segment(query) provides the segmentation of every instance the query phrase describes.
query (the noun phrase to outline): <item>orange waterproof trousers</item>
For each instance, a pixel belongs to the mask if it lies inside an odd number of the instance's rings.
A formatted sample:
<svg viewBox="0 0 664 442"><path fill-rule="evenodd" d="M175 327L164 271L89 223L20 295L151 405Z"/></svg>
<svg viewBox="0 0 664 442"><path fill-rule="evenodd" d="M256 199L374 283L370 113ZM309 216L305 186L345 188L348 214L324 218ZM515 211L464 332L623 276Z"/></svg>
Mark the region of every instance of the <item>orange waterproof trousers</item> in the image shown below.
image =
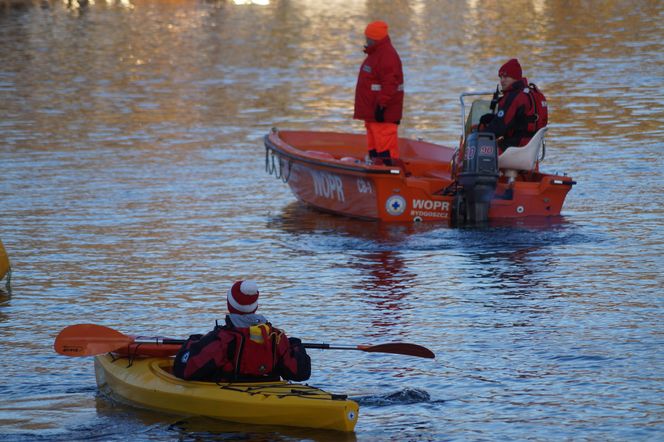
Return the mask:
<svg viewBox="0 0 664 442"><path fill-rule="evenodd" d="M367 131L367 144L368 150L374 149L379 153L389 150L391 159L399 159L398 138L397 130L399 125L393 123L375 122L365 122L365 126Z"/></svg>

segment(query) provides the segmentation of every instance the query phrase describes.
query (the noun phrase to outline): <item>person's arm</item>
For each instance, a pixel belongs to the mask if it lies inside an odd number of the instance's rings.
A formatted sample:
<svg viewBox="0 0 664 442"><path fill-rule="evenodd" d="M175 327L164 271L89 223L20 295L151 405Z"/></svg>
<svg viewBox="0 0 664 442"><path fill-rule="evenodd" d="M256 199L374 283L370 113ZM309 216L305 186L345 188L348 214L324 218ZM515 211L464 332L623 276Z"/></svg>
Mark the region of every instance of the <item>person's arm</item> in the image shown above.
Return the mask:
<svg viewBox="0 0 664 442"><path fill-rule="evenodd" d="M232 334L220 333L216 329L204 335L193 335L188 338L174 359L173 371L174 375L186 380L214 381L224 373L233 373L234 367L231 356L235 348L235 338Z"/></svg>
<svg viewBox="0 0 664 442"><path fill-rule="evenodd" d="M385 63L381 70L380 75L381 90L377 98L378 105L385 108L390 101L398 91L399 83L399 75L398 66L393 62L389 63Z"/></svg>
<svg viewBox="0 0 664 442"><path fill-rule="evenodd" d="M484 131L494 133L497 138L504 136L508 130L513 129L517 122L522 120L525 114L525 106L528 104L524 102L521 92L520 95L515 98L507 108L503 108L499 106L498 111L485 128Z"/></svg>
<svg viewBox="0 0 664 442"><path fill-rule="evenodd" d="M377 107L375 111L375 120L379 122L384 122L384 113L388 104L396 94L398 92L400 84L400 72L398 59L390 58L381 60L380 67L378 71L379 81L381 89L377 97Z"/></svg>
<svg viewBox="0 0 664 442"><path fill-rule="evenodd" d="M296 338L288 338L284 333L278 343L277 351L278 357L277 366L278 374L283 378L287 380L300 381L305 381L310 378L311 372L311 360L305 349L302 345L300 340Z"/></svg>

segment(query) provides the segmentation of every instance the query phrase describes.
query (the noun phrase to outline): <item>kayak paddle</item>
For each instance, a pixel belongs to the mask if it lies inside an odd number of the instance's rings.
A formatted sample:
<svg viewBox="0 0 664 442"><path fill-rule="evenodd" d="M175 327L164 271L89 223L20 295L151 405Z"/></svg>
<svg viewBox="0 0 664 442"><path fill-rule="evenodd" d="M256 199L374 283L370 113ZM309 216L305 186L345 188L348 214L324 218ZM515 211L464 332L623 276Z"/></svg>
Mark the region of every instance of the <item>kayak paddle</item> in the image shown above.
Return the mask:
<svg viewBox="0 0 664 442"><path fill-rule="evenodd" d="M335 345L320 343L303 343L304 348L325 349L352 350L358 350L367 352L388 353L405 355L426 358L435 358L435 354L427 348L416 344L406 343L390 343L374 345L363 345L351 346Z"/></svg>
<svg viewBox="0 0 664 442"><path fill-rule="evenodd" d="M55 339L54 348L57 353L69 356L92 356L120 350L129 347L130 345L153 344L168 346L174 356L185 340L156 337L131 337L108 327L91 324L78 324L64 328ZM425 347L416 344L406 343L390 343L374 345L362 345L352 346L334 345L322 343L301 343L306 348L321 349L354 350L369 352L398 354L426 358L435 358L434 353ZM165 355L162 350L159 355Z"/></svg>
<svg viewBox="0 0 664 442"><path fill-rule="evenodd" d="M157 337L145 339L129 336L110 328L104 326L92 324L79 324L65 327L57 336L54 343L54 348L57 353L68 356L93 356L116 351L127 347L133 344L149 343L154 344L162 344L166 345L177 344L173 349L173 355L178 352L179 347L184 341Z"/></svg>

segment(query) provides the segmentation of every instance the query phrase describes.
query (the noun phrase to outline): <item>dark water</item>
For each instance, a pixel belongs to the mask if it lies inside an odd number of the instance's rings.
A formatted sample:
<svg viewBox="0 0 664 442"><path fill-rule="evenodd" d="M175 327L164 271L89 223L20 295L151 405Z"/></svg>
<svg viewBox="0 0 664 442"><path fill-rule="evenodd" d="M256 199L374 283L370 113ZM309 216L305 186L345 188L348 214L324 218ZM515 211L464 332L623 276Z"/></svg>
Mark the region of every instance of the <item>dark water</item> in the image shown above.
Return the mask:
<svg viewBox="0 0 664 442"><path fill-rule="evenodd" d="M56 2L15 9L0 2L0 235L14 268L11 290L0 291L0 433L7 439L64 440L344 440L340 435L317 431L236 425L199 418L184 419L122 406L97 395L92 360L55 355L52 340L64 326L82 322L104 324L129 334L181 336L208 330L224 313L226 288L235 279L255 277L261 289L261 312L289 333L312 341L352 344L404 341L426 345L438 355L435 360L355 352L311 351L315 363L311 383L358 399L362 410L353 440L661 440L664 436L664 329L662 325L664 162L664 5L657 1L566 2L562 1L446 2L265 1L245 6L231 1L139 1L97 1L84 7ZM354 81L361 60L361 31L368 20L386 19L406 69L406 108L401 134L456 145L460 131L458 97L462 91L493 89L498 65L516 55L528 76L548 95L551 128L543 170L568 172L577 182L559 219L479 228L452 229L436 224L392 225L354 221L317 213L296 204L286 185L265 174L262 137L270 128L361 131L362 124L351 120Z"/></svg>

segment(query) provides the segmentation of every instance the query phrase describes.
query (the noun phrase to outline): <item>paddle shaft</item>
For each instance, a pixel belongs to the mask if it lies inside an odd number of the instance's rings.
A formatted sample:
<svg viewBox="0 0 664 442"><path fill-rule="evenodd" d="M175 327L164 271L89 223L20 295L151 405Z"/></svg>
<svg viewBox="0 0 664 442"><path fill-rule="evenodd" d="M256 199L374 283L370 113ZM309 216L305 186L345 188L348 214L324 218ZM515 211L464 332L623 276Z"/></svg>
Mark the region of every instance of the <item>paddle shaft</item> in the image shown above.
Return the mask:
<svg viewBox="0 0 664 442"><path fill-rule="evenodd" d="M426 348L415 344L403 343L392 343L373 345L333 345L325 343L302 343L301 345L305 348L313 349L350 350L379 353L387 353L405 355L426 358L434 358L435 354ZM162 338L158 337L151 337L147 338L137 337L132 344L148 344L171 345L182 345L186 340Z"/></svg>
<svg viewBox="0 0 664 442"><path fill-rule="evenodd" d="M359 350L364 351L364 346L337 345L333 345L324 343L301 343L305 348L322 349L328 349L351 350Z"/></svg>
<svg viewBox="0 0 664 442"><path fill-rule="evenodd" d="M141 337L139 336L135 338L131 344L148 344L169 345L181 345L186 341L182 339L175 339L156 337Z"/></svg>
<svg viewBox="0 0 664 442"><path fill-rule="evenodd" d="M180 339L175 339L155 337L136 337L132 343L133 344L147 344L170 345L181 345L187 341ZM324 343L302 343L302 346L306 348L319 349L328 349L351 350L360 350L364 351L366 349L356 346L352 346L332 345Z"/></svg>
<svg viewBox="0 0 664 442"><path fill-rule="evenodd" d="M187 341L180 339L175 339L155 337L136 337L132 343L133 344L147 344L170 345L181 345ZM304 348L321 349L355 350L366 351L366 346L335 345L323 343L301 343Z"/></svg>
<svg viewBox="0 0 664 442"><path fill-rule="evenodd" d="M149 344L172 345L181 345L186 341L182 339L175 339L155 337L139 337L134 338L133 344ZM364 350L363 348L359 348L356 346L342 346L338 345L334 346L329 344L323 343L301 343L305 348L324 349L331 349L354 350Z"/></svg>

